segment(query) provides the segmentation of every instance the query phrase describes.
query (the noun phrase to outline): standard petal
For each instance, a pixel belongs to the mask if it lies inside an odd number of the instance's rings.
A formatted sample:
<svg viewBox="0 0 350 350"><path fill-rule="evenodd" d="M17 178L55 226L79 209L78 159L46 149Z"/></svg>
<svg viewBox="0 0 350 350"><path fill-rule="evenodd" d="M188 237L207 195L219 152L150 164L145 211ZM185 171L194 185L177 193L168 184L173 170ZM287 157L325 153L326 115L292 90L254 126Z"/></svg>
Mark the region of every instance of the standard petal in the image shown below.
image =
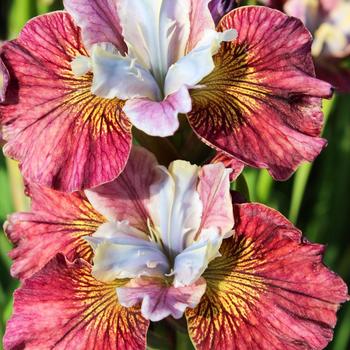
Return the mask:
<svg viewBox="0 0 350 350"><path fill-rule="evenodd" d="M51 14L35 18L26 25L17 40L4 44L2 56L11 76L7 94L6 104L0 106L4 137L8 142L5 148L6 154L20 161L23 175L29 181L67 192L96 186L116 178L125 166L131 147L131 125L122 111L123 103L117 99L109 100L99 98L91 94L92 74L87 74L79 78L72 73L71 62L78 56L88 55L81 43L80 32L68 14L64 12L56 12Z"/></svg>
<svg viewBox="0 0 350 350"><path fill-rule="evenodd" d="M6 90L8 85L9 79L9 74L7 69L0 56L0 103L4 102L5 100Z"/></svg>
<svg viewBox="0 0 350 350"><path fill-rule="evenodd" d="M198 280L193 284L189 286L176 288L170 285L165 284L161 279L152 279L140 278L138 279L133 279L124 286L117 289L118 298L121 305L128 307L142 303L141 308L142 315L153 322L159 321L169 316L178 319L182 317L187 307L194 308L200 301L206 289L206 281L202 278Z"/></svg>
<svg viewBox="0 0 350 350"><path fill-rule="evenodd" d="M336 313L341 303L347 300L347 288L342 279L328 269L322 262L324 247L305 240L294 226L277 211L258 204L244 204L235 206L235 236L224 241L220 251L222 255L213 261L203 276L207 282L207 291L201 302L195 310L186 310L190 334L198 349L234 349L238 350L257 347L262 350L279 349L295 350L300 349L323 349L332 338L332 329L336 322Z"/></svg>
<svg viewBox="0 0 350 350"><path fill-rule="evenodd" d="M11 241L16 247L8 254L14 260L11 270L11 274L16 277L22 279L26 279L46 265L58 253L62 253L70 259L74 259L80 257L90 262L92 255L91 248L82 237L92 235L105 220L101 215L94 210L83 194L79 193L67 194L32 184L29 188L30 196L32 200L32 208L31 212L17 213L10 215L5 226L5 231Z"/></svg>
<svg viewBox="0 0 350 350"><path fill-rule="evenodd" d="M199 173L198 191L203 205L203 211L201 223L201 229L217 228L222 236L223 236L233 229L234 223L232 201L230 193L230 180L229 178L231 171L225 167L221 162L217 164L209 164L202 167Z"/></svg>
<svg viewBox="0 0 350 350"><path fill-rule="evenodd" d="M122 349L129 350L146 348L146 335L149 322L141 316L139 309L122 307L118 302L115 289L121 284L115 283L106 284L96 281L91 275L91 268L84 260L78 260L74 263L67 262L64 257L59 255L42 270L26 281L15 294L14 313L7 325L6 333L4 337L4 350L24 349L28 350L49 349L65 349L84 350L88 349L101 350L109 349L113 350Z"/></svg>
<svg viewBox="0 0 350 350"><path fill-rule="evenodd" d="M147 134L153 136L165 137L173 135L179 127L178 113L187 113L191 110L192 106L191 98L187 88L183 85L178 91L166 97L163 101L159 102L144 98L142 99L137 99L128 100L124 106L123 110L133 125Z"/></svg>
<svg viewBox="0 0 350 350"><path fill-rule="evenodd" d="M117 10L117 0L64 0L64 6L77 24L82 30L82 38L87 48L91 48L93 44L106 42L114 44L118 49L120 53L125 53L127 48L122 35L122 31L120 21Z"/></svg>
<svg viewBox="0 0 350 350"><path fill-rule="evenodd" d="M319 153L325 145L326 141L317 137L320 133L322 126L321 97L331 97L331 85L314 78L314 70L310 52L311 36L299 20L288 17L278 11L263 7L241 7L225 16L220 25L221 30L235 28L238 32L238 38L232 43L225 43L214 58L216 69L201 82L202 88L192 90L191 94L193 107L189 115L189 120L195 132L208 144L217 149L225 152L251 166L268 169L276 179L287 179L302 161L312 161Z"/></svg>
<svg viewBox="0 0 350 350"><path fill-rule="evenodd" d="M157 161L154 155L145 149L140 147L134 146L131 152L129 160L122 174L114 181L90 190L85 191L86 194L93 207L110 221L128 221L130 225L144 232L148 231L147 221L150 217L147 207L150 196L150 186L155 181L157 174Z"/></svg>
<svg viewBox="0 0 350 350"><path fill-rule="evenodd" d="M237 6L237 1L235 0L211 0L209 3L209 8L211 12L211 14L214 20L215 24L218 24L222 17L228 13L232 10Z"/></svg>
<svg viewBox="0 0 350 350"><path fill-rule="evenodd" d="M216 163L222 163L224 164L226 168L230 168L232 171L230 174L230 182L235 181L242 172L244 169L244 163L233 157L228 156L224 153L222 152L218 152L215 156L211 161L211 163L215 164Z"/></svg>

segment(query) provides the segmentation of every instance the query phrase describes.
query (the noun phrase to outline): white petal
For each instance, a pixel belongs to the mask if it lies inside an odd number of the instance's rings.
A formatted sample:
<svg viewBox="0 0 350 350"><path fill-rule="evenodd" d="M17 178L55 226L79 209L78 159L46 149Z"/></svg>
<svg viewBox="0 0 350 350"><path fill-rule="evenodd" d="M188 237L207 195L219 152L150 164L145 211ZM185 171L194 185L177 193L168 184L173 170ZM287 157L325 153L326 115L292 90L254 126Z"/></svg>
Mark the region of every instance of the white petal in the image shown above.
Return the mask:
<svg viewBox="0 0 350 350"><path fill-rule="evenodd" d="M139 97L147 97L154 100L159 100L161 97L161 93L157 83L151 74L133 60L128 57L123 57L118 53L113 45L109 44L97 44L92 46L91 55L91 63L93 74L92 93L98 96L109 99L118 98L124 100Z"/></svg>
<svg viewBox="0 0 350 350"><path fill-rule="evenodd" d="M165 79L164 91L166 96L179 90L182 86L193 87L199 83L203 78L212 72L215 66L212 56L218 52L222 41L230 41L236 38L237 34L236 30L229 30L222 33L211 30L208 30L202 39L193 50L170 67Z"/></svg>

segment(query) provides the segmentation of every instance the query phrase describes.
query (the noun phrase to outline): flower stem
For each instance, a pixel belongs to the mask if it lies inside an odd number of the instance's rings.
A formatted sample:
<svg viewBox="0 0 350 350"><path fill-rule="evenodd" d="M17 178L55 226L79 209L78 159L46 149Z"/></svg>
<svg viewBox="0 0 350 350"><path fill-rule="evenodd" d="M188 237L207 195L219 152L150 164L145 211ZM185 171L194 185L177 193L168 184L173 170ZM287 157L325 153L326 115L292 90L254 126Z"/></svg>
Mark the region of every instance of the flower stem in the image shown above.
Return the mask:
<svg viewBox="0 0 350 350"><path fill-rule="evenodd" d="M294 175L294 179L292 191L292 196L290 204L289 218L292 222L296 224L299 216L301 206L304 196L307 183L312 169L313 163L306 163L301 165ZM335 97L330 100L325 100L323 108L324 116L324 128L326 125L326 123L334 105Z"/></svg>

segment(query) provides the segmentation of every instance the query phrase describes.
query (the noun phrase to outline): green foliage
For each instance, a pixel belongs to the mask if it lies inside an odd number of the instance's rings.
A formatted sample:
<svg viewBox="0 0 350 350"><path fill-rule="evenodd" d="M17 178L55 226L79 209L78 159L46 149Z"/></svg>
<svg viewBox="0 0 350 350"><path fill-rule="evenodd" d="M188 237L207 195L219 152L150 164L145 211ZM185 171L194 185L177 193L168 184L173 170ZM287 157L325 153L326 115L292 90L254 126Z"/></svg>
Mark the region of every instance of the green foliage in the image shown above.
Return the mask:
<svg viewBox="0 0 350 350"><path fill-rule="evenodd" d="M282 183L274 182L265 170L246 169L234 188L241 190L252 201L257 201L278 209L298 226L310 240L329 245L325 258L326 264L343 277L349 284L350 280L350 241L348 220L350 211L349 199L350 185L350 103L349 96L340 96L332 102L325 104L325 114L329 117L324 133L329 142L329 146L317 160L311 165L303 165L289 181ZM15 37L28 19L41 13L62 8L61 2L50 0L1 0L0 8L1 12L0 32L1 40ZM9 274L10 260L7 255L11 247L4 234L0 231L0 336L4 333L6 323L12 311L12 297L14 289L18 286L18 282L12 279ZM16 191L10 186L20 186L9 176L14 172L8 168L12 166L0 154L0 220L2 225L8 214L15 210L15 203L24 202L24 198L14 198ZM329 345L328 349L335 350L346 350L350 348L350 306L348 303L339 313L339 320L337 325L333 342ZM174 342L183 344L183 349L191 347L186 337L179 331ZM249 1L250 5L256 1ZM152 345L157 348L156 344Z"/></svg>

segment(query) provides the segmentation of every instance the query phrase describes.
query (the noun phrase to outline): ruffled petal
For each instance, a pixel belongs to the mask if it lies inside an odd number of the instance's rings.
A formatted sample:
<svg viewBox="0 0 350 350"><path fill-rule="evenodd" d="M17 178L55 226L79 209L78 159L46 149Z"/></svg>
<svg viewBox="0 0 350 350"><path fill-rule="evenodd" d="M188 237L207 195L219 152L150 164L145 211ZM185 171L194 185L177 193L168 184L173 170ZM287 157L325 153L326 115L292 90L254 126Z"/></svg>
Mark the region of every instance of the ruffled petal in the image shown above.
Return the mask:
<svg viewBox="0 0 350 350"><path fill-rule="evenodd" d="M237 1L235 0L211 0L209 3L209 8L215 24L218 24L222 17L228 13L232 10L237 6Z"/></svg>
<svg viewBox="0 0 350 350"><path fill-rule="evenodd" d="M76 23L82 30L82 36L84 43L89 50L93 44L100 43L111 43L117 47L120 53L125 53L127 48L123 38L119 16L117 10L117 0L64 0L64 6L65 8L73 18Z"/></svg>
<svg viewBox="0 0 350 350"><path fill-rule="evenodd" d="M15 294L14 313L7 325L6 333L4 337L4 350L23 349L31 350L46 349L65 349L84 350L88 349L101 350L109 349L113 350L122 349L128 350L137 349L146 349L146 335L149 323L141 315L139 309L122 307L118 302L115 289L120 285L116 282L107 284L96 281L91 275L91 268L84 260L78 260L74 263L67 262L64 257L60 255L53 260L41 271L25 281L20 289Z"/></svg>
<svg viewBox="0 0 350 350"><path fill-rule="evenodd" d="M137 98L127 101L123 109L125 113L134 126L143 131L147 134L153 136L165 137L173 135L179 127L178 113L187 113L191 110L192 106L191 98L187 89L184 85L180 90L168 96L162 101L159 102L144 98L142 99Z"/></svg>
<svg viewBox="0 0 350 350"><path fill-rule="evenodd" d="M82 45L79 30L73 22L71 17L65 12L56 12L48 15L38 17L28 22L17 40L4 44L2 57L10 73L11 79L7 94L6 104L0 106L4 138L9 141L4 149L7 155L20 161L23 175L29 181L67 192L96 186L116 178L125 166L131 147L131 125L122 111L123 103L117 99L109 100L99 98L91 94L92 74L87 74L79 78L72 73L71 62L78 56L87 56L86 51Z"/></svg>
<svg viewBox="0 0 350 350"><path fill-rule="evenodd" d="M227 153L249 165L261 168L267 168L276 179L287 179L302 161L312 161L326 144L325 140L318 138L322 127L321 97L331 97L332 91L330 85L314 78L314 70L310 52L311 36L299 20L287 16L277 11L264 7L241 7L225 16L220 25L221 30L235 28L238 32L238 38L232 44L225 43L214 58L216 69L201 82L202 88L192 90L191 94L193 107L189 115L189 120L195 132L210 146Z"/></svg>
<svg viewBox="0 0 350 350"><path fill-rule="evenodd" d="M140 147L134 146L131 152L129 160L122 174L114 181L90 190L86 190L86 194L93 207L99 212L103 214L109 221L128 221L131 226L144 232L148 231L147 221L150 217L147 207L150 196L150 187L157 177L157 161L154 155L145 149Z"/></svg>
<svg viewBox="0 0 350 350"><path fill-rule="evenodd" d="M222 163L218 164L209 164L202 167L199 174L198 193L199 191L200 198L203 204L203 211L201 223L201 229L207 229L214 228L218 229L220 234L223 236L233 229L234 223L232 201L230 193L230 180L229 178L231 171L225 167Z"/></svg>
<svg viewBox="0 0 350 350"><path fill-rule="evenodd" d="M165 284L161 279L140 279L134 279L124 286L116 289L119 301L123 306L128 307L139 304L141 301L141 311L143 316L153 322L159 321L169 316L171 316L176 319L181 318L188 307L193 308L198 304L205 291L206 283L204 279L202 278L198 280L192 285L185 287L176 288L170 285Z"/></svg>
<svg viewBox="0 0 350 350"><path fill-rule="evenodd" d="M67 194L32 184L29 188L30 195L32 202L32 208L30 212L17 213L10 215L5 225L5 231L11 241L16 247L8 254L14 260L11 270L11 274L16 277L22 279L26 279L46 265L58 253L62 253L70 259L74 259L80 257L90 262L92 256L92 252L89 245L82 237L93 234L97 229L105 220L101 215L94 210L83 194L79 193Z"/></svg>
<svg viewBox="0 0 350 350"><path fill-rule="evenodd" d="M190 334L197 349L237 349L258 348L262 350L279 349L297 350L302 349L323 349L332 338L332 330L336 322L336 313L341 303L347 300L347 288L342 279L328 269L322 262L324 247L305 240L294 226L277 211L258 204L235 205L235 236L224 241L220 250L222 256L215 259L203 275L207 282L207 291L197 308L186 312Z"/></svg>
<svg viewBox="0 0 350 350"><path fill-rule="evenodd" d="M5 101L6 90L8 85L9 79L9 74L7 69L0 56L0 103Z"/></svg>

